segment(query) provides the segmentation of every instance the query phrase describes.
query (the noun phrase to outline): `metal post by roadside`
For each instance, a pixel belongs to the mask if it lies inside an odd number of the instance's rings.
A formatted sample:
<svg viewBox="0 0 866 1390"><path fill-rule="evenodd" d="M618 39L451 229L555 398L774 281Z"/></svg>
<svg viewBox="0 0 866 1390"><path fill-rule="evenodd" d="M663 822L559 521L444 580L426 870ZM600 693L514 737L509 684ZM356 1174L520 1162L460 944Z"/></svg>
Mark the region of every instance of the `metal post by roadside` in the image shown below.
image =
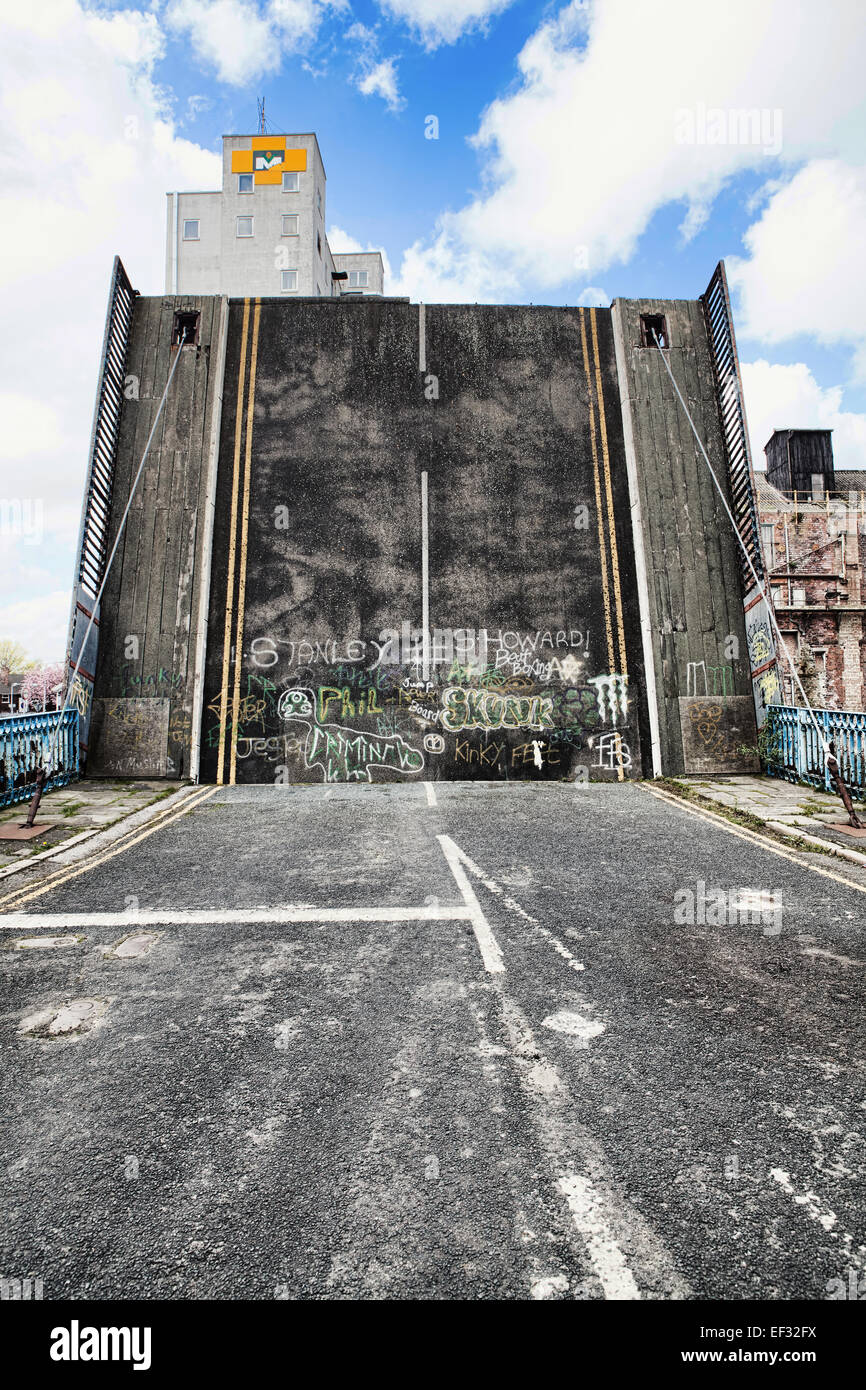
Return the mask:
<svg viewBox="0 0 866 1390"><path fill-rule="evenodd" d="M835 785L837 792L842 800L849 817L848 823L852 828L859 829L864 828L856 813L849 790L841 775L840 767L835 748L835 744L832 740L828 745L830 751L826 760L828 769Z"/></svg>

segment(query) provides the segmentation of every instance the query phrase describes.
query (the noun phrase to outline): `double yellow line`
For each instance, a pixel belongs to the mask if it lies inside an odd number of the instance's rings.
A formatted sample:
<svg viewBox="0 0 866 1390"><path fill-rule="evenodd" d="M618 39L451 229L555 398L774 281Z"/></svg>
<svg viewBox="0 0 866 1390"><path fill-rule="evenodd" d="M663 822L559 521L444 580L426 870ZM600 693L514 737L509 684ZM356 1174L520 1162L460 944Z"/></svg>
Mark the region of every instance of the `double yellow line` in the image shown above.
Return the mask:
<svg viewBox="0 0 866 1390"><path fill-rule="evenodd" d="M217 791L216 786L197 790L184 799L180 807L172 806L162 810L140 830L136 828L127 832L107 850L98 852L81 865L61 869L50 875L36 886L29 884L0 897L0 908L5 912L15 911L24 904L49 892L105 863L196 809Z"/></svg>
<svg viewBox="0 0 866 1390"><path fill-rule="evenodd" d="M588 390L591 456L592 454L608 663L608 671L628 677L628 671L610 460L598 339L596 309L579 310L583 361ZM591 367L586 321L589 316L592 359ZM624 781L624 770L620 760L617 771L618 781ZM611 612L611 584L612 583L614 613ZM605 513L607 517L607 534L604 525ZM614 623L616 628L616 643L614 639Z"/></svg>
<svg viewBox="0 0 866 1390"><path fill-rule="evenodd" d="M225 614L223 659L219 714L219 741L217 767L217 785L224 785L226 778L226 740L228 725L229 687L233 653L234 675L231 705L231 732L228 751L228 782L235 784L242 664L247 561L253 422L260 319L260 300L255 298L250 330L250 301L248 297L244 303L237 395ZM248 351L250 357L246 405L244 410L244 389L246 380ZM243 479L241 483L242 439L243 443ZM235 579L237 569L237 601L235 605Z"/></svg>

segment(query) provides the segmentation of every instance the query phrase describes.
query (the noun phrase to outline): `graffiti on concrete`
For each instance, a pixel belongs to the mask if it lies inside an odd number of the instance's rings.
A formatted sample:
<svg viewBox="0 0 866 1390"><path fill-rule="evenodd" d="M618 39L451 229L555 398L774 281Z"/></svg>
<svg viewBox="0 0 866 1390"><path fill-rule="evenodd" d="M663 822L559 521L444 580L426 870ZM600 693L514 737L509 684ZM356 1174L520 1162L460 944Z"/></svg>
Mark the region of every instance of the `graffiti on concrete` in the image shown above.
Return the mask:
<svg viewBox="0 0 866 1390"><path fill-rule="evenodd" d="M595 744L595 748L598 755L595 766L610 771L618 771L630 768L632 763L629 745L624 742L619 732L610 732L600 735Z"/></svg>
<svg viewBox="0 0 866 1390"><path fill-rule="evenodd" d="M458 686L449 686L443 692L440 725L451 733L474 729L489 731L526 728L543 729L553 725L551 699L539 696L524 697L498 694L487 690L475 690Z"/></svg>
<svg viewBox="0 0 866 1390"><path fill-rule="evenodd" d="M316 697L311 689L303 686L283 691L278 704L278 714L283 720L300 722L308 730L302 747L305 765L309 771L319 767L326 783L356 781L372 781L372 770L384 768L405 775L421 771L424 766L424 755L409 745L400 734L374 735L318 720Z"/></svg>
<svg viewBox="0 0 866 1390"><path fill-rule="evenodd" d="M602 723L607 724L609 715L611 724L616 725L621 717L625 722L628 712L627 675L613 673L600 675L590 679L588 683L595 688L598 702L598 713Z"/></svg>
<svg viewBox="0 0 866 1390"><path fill-rule="evenodd" d="M734 693L734 673L731 665L709 665L704 661L687 662L686 674L687 678L687 696L727 695Z"/></svg>

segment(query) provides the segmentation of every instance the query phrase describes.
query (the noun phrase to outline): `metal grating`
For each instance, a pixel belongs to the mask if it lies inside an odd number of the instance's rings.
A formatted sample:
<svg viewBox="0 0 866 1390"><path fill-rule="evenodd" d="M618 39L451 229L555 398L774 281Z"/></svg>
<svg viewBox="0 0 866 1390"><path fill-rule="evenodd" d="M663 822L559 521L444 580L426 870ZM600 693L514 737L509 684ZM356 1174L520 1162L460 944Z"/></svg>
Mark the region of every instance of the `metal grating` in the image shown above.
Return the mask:
<svg viewBox="0 0 866 1390"><path fill-rule="evenodd" d="M720 261L702 298L708 328L732 499L732 510L741 536L762 585L765 578L751 457L746 424L741 378L724 263ZM746 592L754 586L754 578L741 552L740 561Z"/></svg>
<svg viewBox="0 0 866 1390"><path fill-rule="evenodd" d="M113 475L123 397L125 366L135 294L119 256L114 258L102 352L102 363L95 408L79 541L77 582L95 596L102 581L108 546Z"/></svg>
<svg viewBox="0 0 866 1390"><path fill-rule="evenodd" d="M123 400L125 366L136 294L119 257L115 257L112 271L82 511L67 647L67 679L71 679L80 657L80 668L66 699L80 714L80 752L86 757L98 645L99 609L96 599L104 577L109 544L114 471Z"/></svg>

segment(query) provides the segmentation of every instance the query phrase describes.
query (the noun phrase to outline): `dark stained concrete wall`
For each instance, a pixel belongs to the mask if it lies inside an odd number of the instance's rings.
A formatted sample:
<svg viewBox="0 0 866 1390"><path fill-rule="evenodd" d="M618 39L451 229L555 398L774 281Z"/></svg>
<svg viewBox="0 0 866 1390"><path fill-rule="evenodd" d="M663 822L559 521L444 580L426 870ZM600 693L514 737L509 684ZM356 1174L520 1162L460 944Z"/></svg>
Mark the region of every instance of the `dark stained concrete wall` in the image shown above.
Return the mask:
<svg viewBox="0 0 866 1390"><path fill-rule="evenodd" d="M523 307L435 306L425 309L426 370L419 367L419 305L374 299L353 301L263 300L259 308L232 300L218 486L202 756L202 779L280 780L506 777L640 776L643 684L613 341L609 311ZM428 689L405 649L392 665L379 662L384 632L420 627L422 614L421 476L428 478L430 627L488 633L487 661L445 660L431 669ZM615 710L594 679L626 675ZM525 669L516 668L509 651L522 643L531 648ZM306 691L284 717L287 690ZM250 378L255 369L253 415L248 414Z"/></svg>
<svg viewBox="0 0 866 1390"><path fill-rule="evenodd" d="M170 776L190 776L194 720L196 636L204 633L210 544L208 520L208 460L216 462L214 432L218 430L227 301L217 298L140 298L136 301L126 368L127 383L122 413L111 510L110 545L114 540L177 349L170 348L174 310L200 310L200 344L184 348L130 511L103 598L96 689L96 713L102 721L119 720L128 725L137 710L125 700L169 698L168 742L161 759ZM95 727L88 772L117 771L114 757L110 768L101 754L114 740ZM133 775L160 761L158 748L131 754L124 770Z"/></svg>
<svg viewBox="0 0 866 1390"><path fill-rule="evenodd" d="M184 351L105 596L96 695L101 712L124 700L169 698L167 770L194 776L200 719L202 781L275 781L552 778L620 779L652 773L651 746L664 773L745 765L736 749L755 738L735 541L655 348L640 348L640 312L666 313L672 340L670 358L721 479L726 474L709 346L700 301L618 301L612 310L483 306L422 306L386 299L228 301L139 299L126 371L139 385L124 404L112 514L115 532L170 366L171 321L176 307L201 310L201 346ZM429 628L453 634L452 650L422 670L422 479L428 498ZM116 717L129 724L137 710L119 703Z"/></svg>
<svg viewBox="0 0 866 1390"><path fill-rule="evenodd" d="M747 769L752 759L738 752L740 745L755 745L756 737L736 538L657 349L641 347L640 314L665 314L671 345L666 355L730 504L717 396L703 308L700 301L616 300L612 308L628 446L637 488L637 523L642 538L648 594L648 637L653 655L662 771L672 775L680 772Z"/></svg>

